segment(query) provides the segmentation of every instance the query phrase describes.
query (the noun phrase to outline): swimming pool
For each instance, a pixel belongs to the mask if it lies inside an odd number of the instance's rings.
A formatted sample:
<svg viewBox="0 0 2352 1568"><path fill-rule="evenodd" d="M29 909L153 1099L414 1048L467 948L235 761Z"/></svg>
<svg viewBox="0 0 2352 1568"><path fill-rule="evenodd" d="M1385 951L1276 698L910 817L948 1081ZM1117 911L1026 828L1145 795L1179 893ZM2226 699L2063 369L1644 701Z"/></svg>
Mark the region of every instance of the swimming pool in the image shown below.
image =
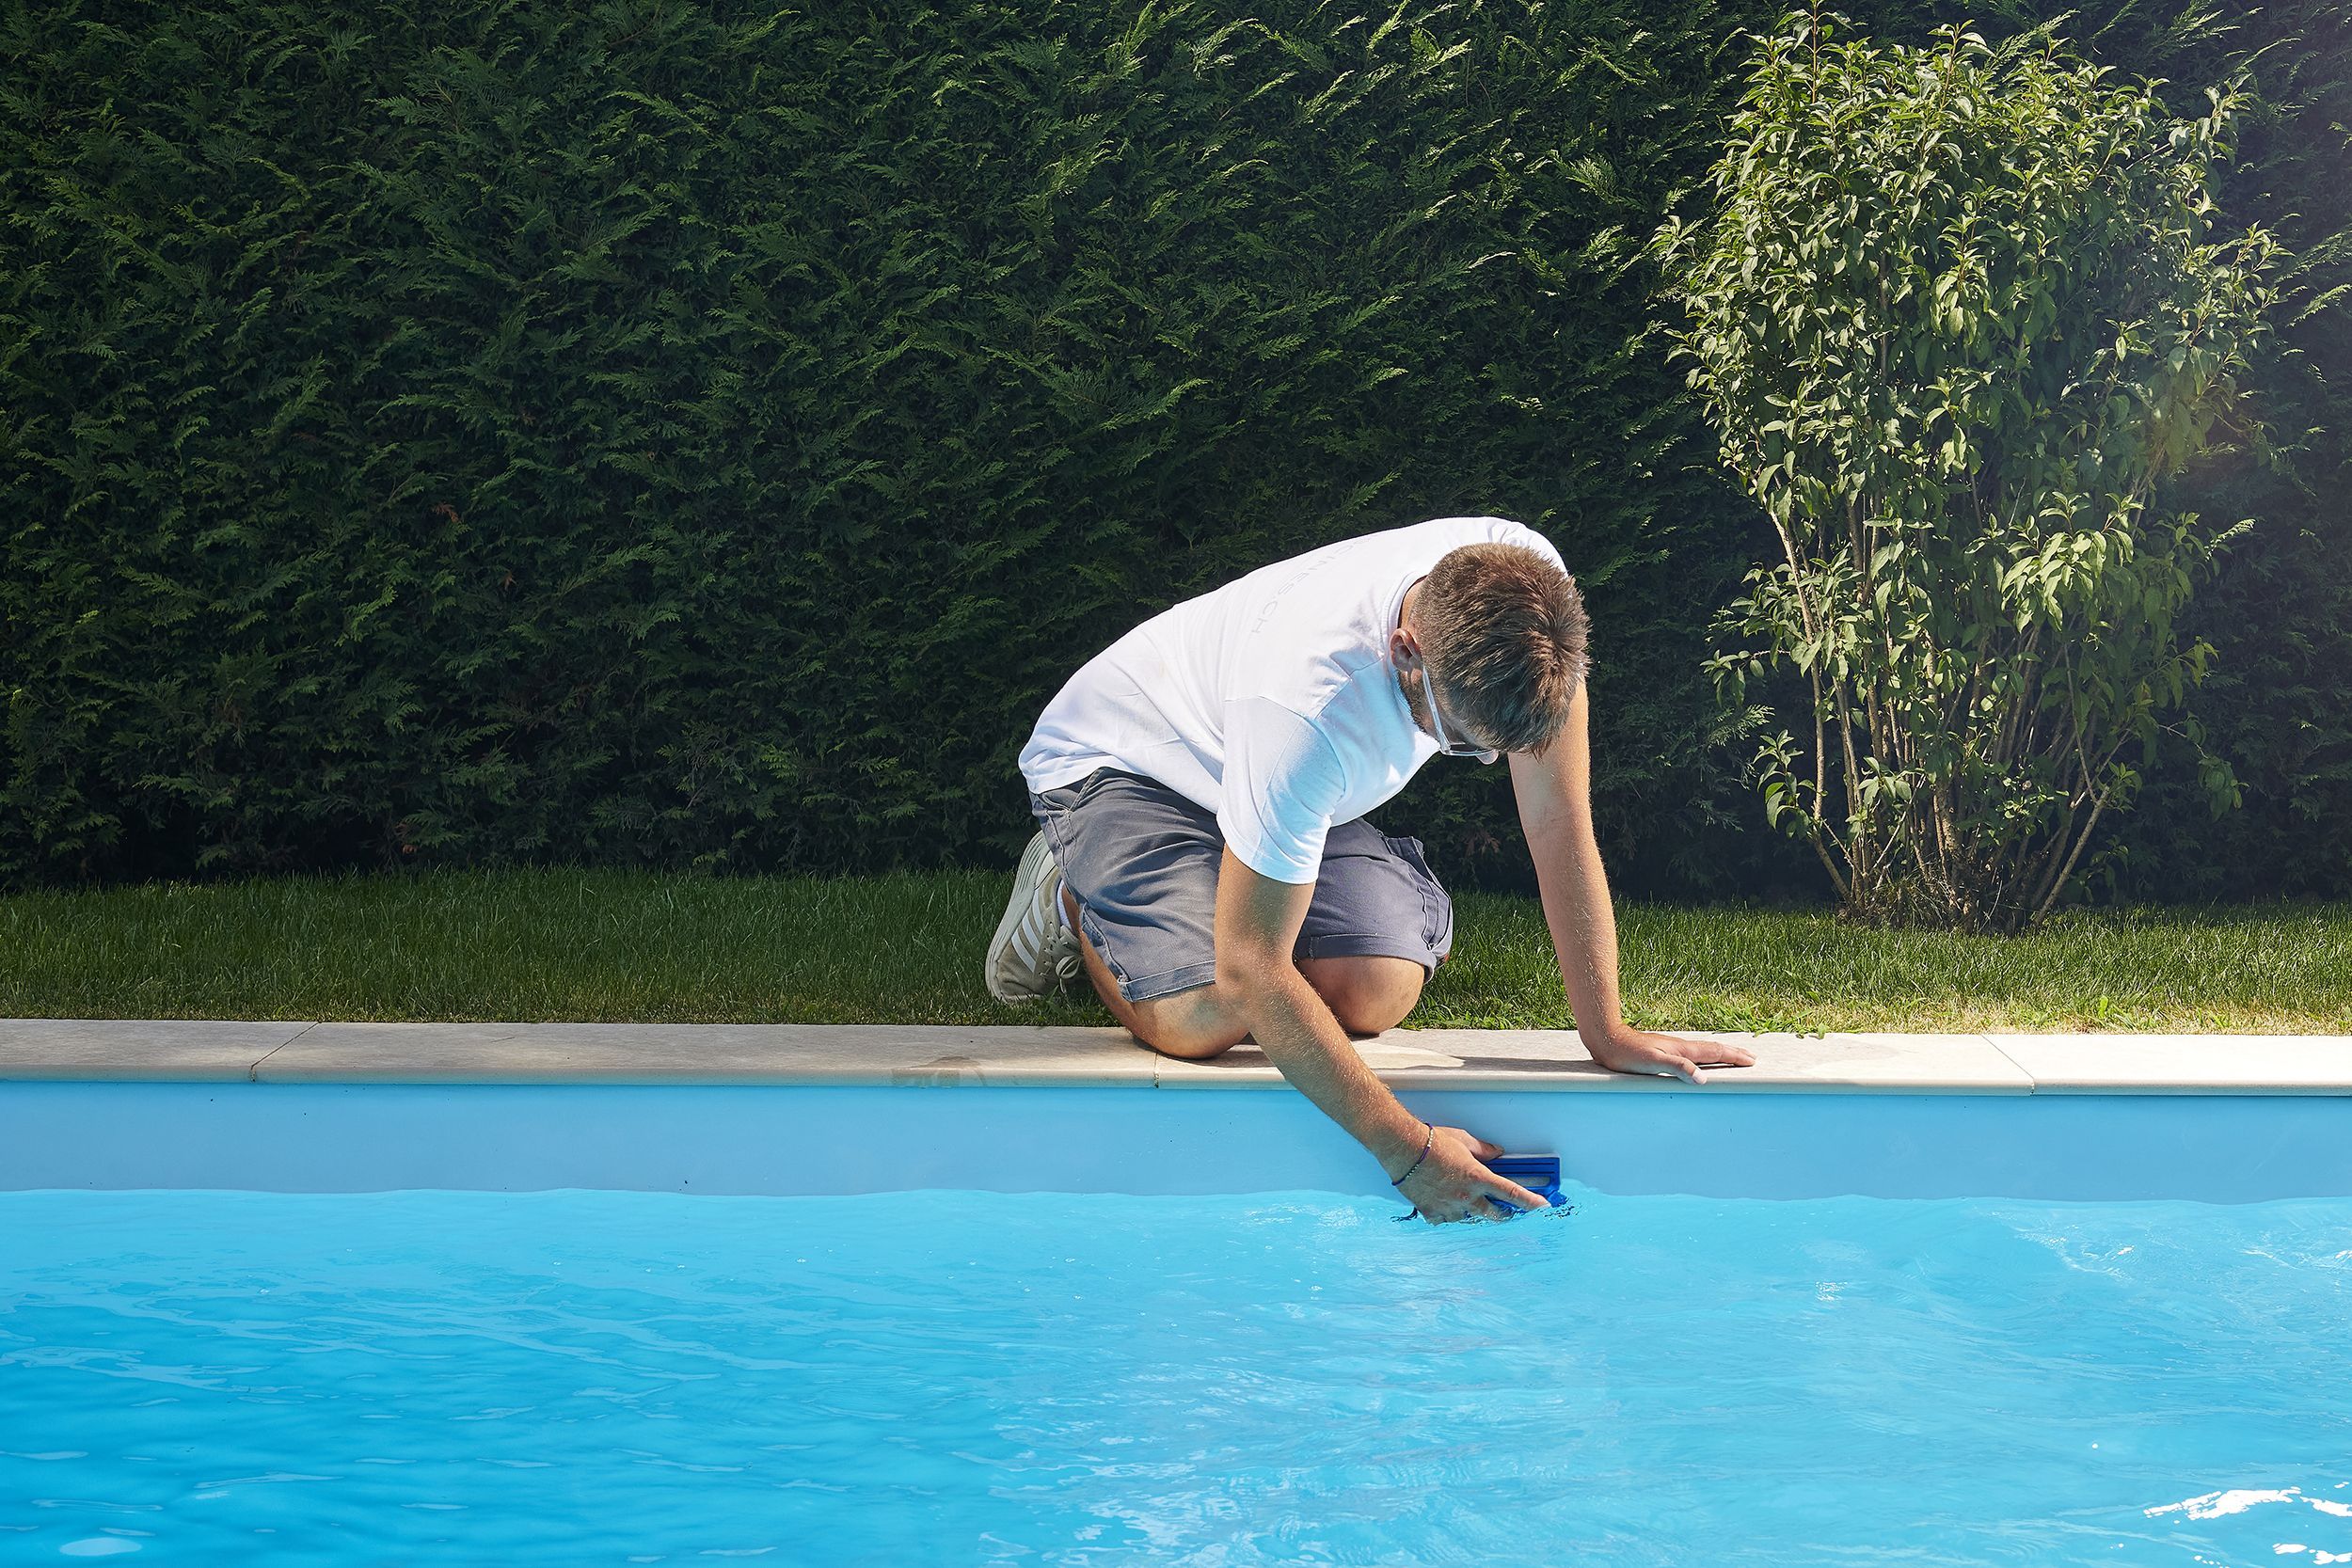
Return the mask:
<svg viewBox="0 0 2352 1568"><path fill-rule="evenodd" d="M1393 1221L1391 1204L1323 1194L1190 1197L911 1192L846 1197L701 1197L639 1193L20 1193L0 1196L0 1561L115 1555L161 1561L1012 1563L2264 1562L2352 1559L2352 1199L2233 1204L1621 1196L1576 1189L1574 1212L1446 1231Z"/></svg>
<svg viewBox="0 0 2352 1568"><path fill-rule="evenodd" d="M183 1081L94 1082L87 1061L0 1084L0 1563L114 1555L144 1560L939 1563L2352 1562L2352 1098L2320 1093L2098 1092L1977 1065L1879 1065L1823 1093L1798 1068L1725 1091L1478 1066L1391 1070L1417 1112L1565 1158L1575 1212L1442 1231L1406 1222L1360 1150L1266 1073L992 1059L931 1053L871 1081L724 1084L671 1040L664 1068L571 1057L533 1071L358 1059L320 1069L274 1053Z"/></svg>

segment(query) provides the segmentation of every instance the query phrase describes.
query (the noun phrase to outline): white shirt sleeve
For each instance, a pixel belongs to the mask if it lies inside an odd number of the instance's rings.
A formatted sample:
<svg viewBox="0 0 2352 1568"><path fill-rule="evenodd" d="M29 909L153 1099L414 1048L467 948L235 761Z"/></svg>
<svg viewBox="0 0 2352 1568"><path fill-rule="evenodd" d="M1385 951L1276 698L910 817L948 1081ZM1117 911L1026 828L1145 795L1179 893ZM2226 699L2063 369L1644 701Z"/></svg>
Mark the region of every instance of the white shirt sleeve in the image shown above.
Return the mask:
<svg viewBox="0 0 2352 1568"><path fill-rule="evenodd" d="M1225 710L1222 803L1216 818L1225 843L1247 866L1271 879L1295 885L1317 881L1324 845L1335 810L1346 793L1342 761L1330 740L1307 720L1270 698L1251 697L1227 700Z"/></svg>

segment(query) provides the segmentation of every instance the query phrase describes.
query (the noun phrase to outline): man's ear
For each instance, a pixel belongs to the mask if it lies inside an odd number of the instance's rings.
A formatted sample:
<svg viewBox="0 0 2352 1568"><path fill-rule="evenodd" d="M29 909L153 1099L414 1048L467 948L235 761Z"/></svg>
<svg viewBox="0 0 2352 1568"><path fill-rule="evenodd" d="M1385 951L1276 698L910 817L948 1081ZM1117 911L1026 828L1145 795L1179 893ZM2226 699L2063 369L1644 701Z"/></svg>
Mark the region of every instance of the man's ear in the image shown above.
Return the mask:
<svg viewBox="0 0 2352 1568"><path fill-rule="evenodd" d="M1403 627L1393 628L1391 634L1390 646L1392 662L1401 670L1408 671L1418 668L1420 664L1420 656L1413 648L1407 634Z"/></svg>

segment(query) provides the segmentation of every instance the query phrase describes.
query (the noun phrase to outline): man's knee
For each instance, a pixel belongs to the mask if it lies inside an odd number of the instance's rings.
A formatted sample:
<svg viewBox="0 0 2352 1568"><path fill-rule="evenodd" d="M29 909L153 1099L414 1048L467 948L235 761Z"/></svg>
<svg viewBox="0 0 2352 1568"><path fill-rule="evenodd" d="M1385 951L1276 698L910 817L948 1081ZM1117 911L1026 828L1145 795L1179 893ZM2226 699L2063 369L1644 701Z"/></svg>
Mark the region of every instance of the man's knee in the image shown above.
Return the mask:
<svg viewBox="0 0 2352 1568"><path fill-rule="evenodd" d="M1364 956L1300 960L1300 969L1332 1011L1335 1020L1351 1034L1378 1034L1402 1022L1417 1004L1424 977L1422 966L1409 959L1386 956Z"/></svg>
<svg viewBox="0 0 2352 1568"><path fill-rule="evenodd" d="M1248 1025L1227 1006L1213 985L1196 988L1148 1002L1132 1004L1135 1017L1129 1027L1144 1043L1163 1054L1185 1060L1205 1060L1220 1054L1248 1037Z"/></svg>
<svg viewBox="0 0 2352 1568"><path fill-rule="evenodd" d="M1300 959L1297 966L1343 1028L1352 1034L1375 1035L1399 1024L1416 1006L1424 977L1421 964L1388 955ZM1228 1005L1218 988L1211 985L1136 1005L1132 1032L1158 1053L1182 1059L1201 1060L1215 1057L1249 1037L1247 1022Z"/></svg>
<svg viewBox="0 0 2352 1568"><path fill-rule="evenodd" d="M1223 1053L1248 1037L1247 1028L1216 1029L1197 1029L1179 1026L1147 1024L1138 1034L1147 1045L1163 1054L1182 1060L1208 1060Z"/></svg>

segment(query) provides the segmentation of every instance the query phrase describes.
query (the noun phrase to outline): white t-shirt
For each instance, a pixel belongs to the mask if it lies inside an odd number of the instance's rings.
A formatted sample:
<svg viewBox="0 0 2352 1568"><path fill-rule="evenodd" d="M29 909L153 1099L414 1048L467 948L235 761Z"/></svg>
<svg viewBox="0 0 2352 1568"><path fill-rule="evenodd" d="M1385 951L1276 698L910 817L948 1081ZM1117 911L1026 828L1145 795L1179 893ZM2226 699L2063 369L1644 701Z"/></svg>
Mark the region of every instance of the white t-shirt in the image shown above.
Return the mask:
<svg viewBox="0 0 2352 1568"><path fill-rule="evenodd" d="M1406 590L1454 547L1487 541L1525 546L1565 568L1551 543L1523 524L1483 516L1438 519L1345 540L1265 566L1145 621L1079 669L1046 706L1018 761L1030 788L1042 793L1109 767L1153 778L1216 814L1220 834L1241 862L1264 876L1292 884L1316 881L1325 836L1332 824L1355 819L1392 798L1438 750L1436 739L1413 723L1388 645Z"/></svg>

